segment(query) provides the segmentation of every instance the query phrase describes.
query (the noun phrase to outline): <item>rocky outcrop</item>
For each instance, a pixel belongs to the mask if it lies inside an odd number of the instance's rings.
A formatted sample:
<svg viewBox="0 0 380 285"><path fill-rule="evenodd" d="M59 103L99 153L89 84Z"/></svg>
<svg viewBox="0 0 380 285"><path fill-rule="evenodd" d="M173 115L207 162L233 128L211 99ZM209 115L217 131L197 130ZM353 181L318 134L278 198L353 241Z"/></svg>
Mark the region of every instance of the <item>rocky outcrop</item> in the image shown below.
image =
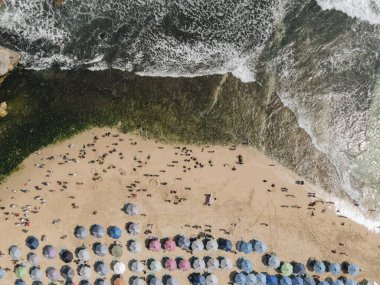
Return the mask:
<svg viewBox="0 0 380 285"><path fill-rule="evenodd" d="M21 58L20 54L16 52L6 48L0 47L0 84L2 83L5 77L8 73L12 71L19 62ZM0 1L0 6L1 4L1 0Z"/></svg>

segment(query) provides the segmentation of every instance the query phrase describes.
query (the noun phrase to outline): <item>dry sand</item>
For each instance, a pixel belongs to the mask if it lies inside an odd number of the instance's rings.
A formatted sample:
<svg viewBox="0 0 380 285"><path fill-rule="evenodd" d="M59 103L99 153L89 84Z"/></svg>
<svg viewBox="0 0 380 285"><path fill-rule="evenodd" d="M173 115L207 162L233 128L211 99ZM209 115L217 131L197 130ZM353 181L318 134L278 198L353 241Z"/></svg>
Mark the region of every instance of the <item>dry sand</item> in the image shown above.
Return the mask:
<svg viewBox="0 0 380 285"><path fill-rule="evenodd" d="M120 134L116 130L102 129L93 129L66 141L43 149L26 159L22 168L1 185L0 214L0 249L5 255L0 258L0 267L11 269L0 284L13 284L15 277L8 251L10 244L22 247L24 261L28 252L24 240L28 235L47 236L36 252L40 255L42 270L54 265L58 270L64 264L59 260L47 261L41 254L43 245L51 244L60 249L64 247L73 250L84 243L90 247L96 240L93 236L84 241L74 238L73 231L76 225L89 226L97 222L106 228L111 225L117 225L125 229L125 224L131 221L140 223L143 230L137 238L143 243L148 236L171 237L177 234L196 236L201 232L211 234L214 238L225 237L235 242L242 238L246 240L257 239L263 240L283 261L297 261L305 263L310 257L335 262L347 261L360 264L362 271L356 280L369 279L380 280L380 236L369 232L362 226L337 215L333 205L307 195L315 189L309 184L297 185L296 181L302 179L250 147L240 146L235 147L215 146L167 145L131 134ZM127 264L130 259L145 260L150 257L160 259L165 256L189 258L189 254L179 249L172 253L153 253L144 248L140 254L133 254L125 250L121 261ZM217 251L213 253L204 252L196 256L228 256L235 262L238 257L245 257L253 261L256 271L275 272L262 265L261 256L256 253L247 255ZM127 216L121 209L126 201L139 205L140 215L132 217ZM216 274L221 284L227 284L229 273L217 269ZM189 284L186 279L190 272L184 273L178 271L171 274L178 278L181 284ZM206 193L215 195L217 201L211 206L204 205ZM132 237L124 230L121 242L125 245ZM24 215L30 221L30 225L19 224ZM91 265L101 258L92 253ZM134 274L128 268L124 275L127 279ZM239 153L243 158L243 164L237 164ZM102 242L109 244L113 241L107 236ZM104 260L110 263L112 259L109 254ZM90 281L94 281L97 277L94 271ZM164 269L159 275L169 273ZM109 131L110 136L102 136ZM27 212L22 211L28 206ZM30 283L29 277L25 280Z"/></svg>

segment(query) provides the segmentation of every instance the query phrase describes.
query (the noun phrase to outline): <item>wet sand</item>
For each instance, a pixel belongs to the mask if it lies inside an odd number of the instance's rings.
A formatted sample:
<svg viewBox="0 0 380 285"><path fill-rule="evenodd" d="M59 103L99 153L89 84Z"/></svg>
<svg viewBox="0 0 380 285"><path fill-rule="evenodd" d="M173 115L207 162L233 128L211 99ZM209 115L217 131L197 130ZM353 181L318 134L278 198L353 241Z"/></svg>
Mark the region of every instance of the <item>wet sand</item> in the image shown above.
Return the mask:
<svg viewBox="0 0 380 285"><path fill-rule="evenodd" d="M369 232L366 228L344 217L340 217L333 204L313 196L316 188L306 182L302 185L295 183L303 179L253 149L243 146L198 146L179 144L170 145L142 138L133 134L121 134L111 129L92 129L61 143L43 149L30 156L23 164L21 169L13 174L0 187L0 219L1 223L0 250L5 255L0 257L0 267L11 269L1 281L12 285L16 277L13 272L14 265L8 254L9 245L17 245L22 248L24 261L28 252L25 243L26 236L46 237L37 251L40 257L41 270L53 265L59 270L63 264L59 259L47 260L41 254L43 245L51 244L60 249L65 247L73 251L83 243L90 248L98 240L91 236L84 241L76 239L73 233L75 226L82 225L88 228L96 222L106 228L111 225L117 225L124 229L127 222L138 222L142 227L141 235L134 237L124 231L120 242L124 245L131 239L137 239L143 244L148 237L164 238L182 234L194 237L200 234L210 234L215 238L224 237L236 242L241 239L250 240L254 239L263 240L268 246L268 251L276 253L282 261L294 261L306 263L309 257L338 263L346 261L359 264L363 271L356 279L380 280L380 236ZM125 249L123 257L119 259L126 264L132 259L145 260L151 257L160 260L163 256L189 258L191 254L179 249L170 253L164 252L154 253L144 248L140 254L132 254ZM259 254L227 253L221 251L209 252L205 251L194 256L227 256L234 262L240 257L245 257L253 261L255 271L275 272L263 265ZM139 205L140 215L132 217L126 215L121 209L127 201ZM159 275L170 274L178 278L181 284L190 284L186 279L191 272L170 272L163 270ZM230 272L218 270L213 272L219 279L219 284L227 284ZM205 205L207 193L214 195L216 200L211 206ZM93 253L89 265L101 259ZM100 241L109 245L113 240L107 236ZM126 279L135 274L128 269L124 275ZM103 258L108 264L113 260L110 254ZM94 282L97 276L94 271L89 281ZM75 270L77 264L70 264ZM332 276L326 273L323 277Z"/></svg>

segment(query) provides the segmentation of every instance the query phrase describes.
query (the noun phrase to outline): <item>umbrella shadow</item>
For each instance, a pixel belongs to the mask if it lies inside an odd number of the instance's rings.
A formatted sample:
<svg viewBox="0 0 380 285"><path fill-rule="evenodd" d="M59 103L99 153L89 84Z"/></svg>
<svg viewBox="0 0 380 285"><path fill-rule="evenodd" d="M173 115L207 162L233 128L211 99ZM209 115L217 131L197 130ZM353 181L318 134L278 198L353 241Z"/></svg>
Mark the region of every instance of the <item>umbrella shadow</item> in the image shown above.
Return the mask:
<svg viewBox="0 0 380 285"><path fill-rule="evenodd" d="M314 270L314 266L316 262L317 261L313 258L309 258L307 261L306 266L309 271L313 272Z"/></svg>
<svg viewBox="0 0 380 285"><path fill-rule="evenodd" d="M269 266L268 262L269 263L270 254L266 253L268 254L264 254L261 259L262 263L266 266Z"/></svg>

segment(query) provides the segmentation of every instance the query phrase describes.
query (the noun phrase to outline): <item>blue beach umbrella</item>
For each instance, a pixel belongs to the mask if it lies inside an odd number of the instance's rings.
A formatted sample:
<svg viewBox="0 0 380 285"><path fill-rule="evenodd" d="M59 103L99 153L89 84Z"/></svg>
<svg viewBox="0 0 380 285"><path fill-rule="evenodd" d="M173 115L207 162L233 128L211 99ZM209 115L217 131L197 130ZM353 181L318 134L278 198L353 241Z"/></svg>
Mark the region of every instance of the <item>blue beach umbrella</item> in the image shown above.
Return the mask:
<svg viewBox="0 0 380 285"><path fill-rule="evenodd" d="M278 280L277 276L273 275L271 275L267 274L266 279L267 285L278 285Z"/></svg>
<svg viewBox="0 0 380 285"><path fill-rule="evenodd" d="M238 245L239 245L238 251L243 252L243 253L248 254L252 253L253 249L252 244L248 242L241 241Z"/></svg>
<svg viewBox="0 0 380 285"><path fill-rule="evenodd" d="M257 285L266 285L266 275L262 273L257 273L256 277L257 279Z"/></svg>
<svg viewBox="0 0 380 285"><path fill-rule="evenodd" d="M91 235L92 235L97 238L102 238L104 236L105 232L104 228L102 226L98 224L95 224L91 226L90 231Z"/></svg>
<svg viewBox="0 0 380 285"><path fill-rule="evenodd" d="M351 279L346 279L345 284L348 285L357 285L357 282L355 280Z"/></svg>
<svg viewBox="0 0 380 285"><path fill-rule="evenodd" d="M17 285L26 285L26 283L21 279L17 279L14 284Z"/></svg>
<svg viewBox="0 0 380 285"><path fill-rule="evenodd" d="M292 279L290 277L286 276L285 276L281 278L280 281L280 285L292 285Z"/></svg>
<svg viewBox="0 0 380 285"><path fill-rule="evenodd" d="M194 276L193 274L192 284L197 285L204 285L206 284L206 280L205 276L204 276L200 274L195 274Z"/></svg>
<svg viewBox="0 0 380 285"><path fill-rule="evenodd" d="M360 269L358 265L354 264L350 264L348 267L348 271L347 269L348 274L353 275L351 276L355 276L359 274L360 273Z"/></svg>
<svg viewBox="0 0 380 285"><path fill-rule="evenodd" d="M314 264L313 269L316 273L320 274L324 274L326 271L326 267L324 263L325 262L320 261L316 261Z"/></svg>
<svg viewBox="0 0 380 285"><path fill-rule="evenodd" d="M108 234L111 238L115 239L119 239L122 235L122 231L119 227L113 226L112 226L108 228Z"/></svg>
<svg viewBox="0 0 380 285"><path fill-rule="evenodd" d="M246 285L253 285L257 284L257 278L254 273L249 273L248 275L247 273L246 280Z"/></svg>
<svg viewBox="0 0 380 285"><path fill-rule="evenodd" d="M321 281L317 284L320 285L328 285L330 284L326 281L324 280L322 281Z"/></svg>
<svg viewBox="0 0 380 285"><path fill-rule="evenodd" d="M36 237L32 236L28 236L30 237L27 237L26 242L26 246L32 250L34 250L38 248L39 246L39 241Z"/></svg>
<svg viewBox="0 0 380 285"><path fill-rule="evenodd" d="M305 277L304 280L304 285L316 285L316 281L311 277Z"/></svg>
<svg viewBox="0 0 380 285"><path fill-rule="evenodd" d="M331 263L329 266L329 272L334 275L338 275L341 271L341 266L339 264L335 263Z"/></svg>
<svg viewBox="0 0 380 285"><path fill-rule="evenodd" d="M293 274L298 275L302 275L306 273L306 266L304 264L300 263L296 263L294 264L293 265Z"/></svg>
<svg viewBox="0 0 380 285"><path fill-rule="evenodd" d="M260 254L264 254L266 252L267 248L266 244L264 242L260 241L255 241L254 246L254 251L255 251Z"/></svg>
<svg viewBox="0 0 380 285"><path fill-rule="evenodd" d="M219 239L218 241L219 249L225 251L229 252L230 251L232 250L233 246L231 241L226 239Z"/></svg>
<svg viewBox="0 0 380 285"><path fill-rule="evenodd" d="M44 284L40 281L34 281L33 280L32 285L42 285Z"/></svg>
<svg viewBox="0 0 380 285"><path fill-rule="evenodd" d="M344 285L343 281L338 279L337 279L333 281L332 284L333 285Z"/></svg>
<svg viewBox="0 0 380 285"><path fill-rule="evenodd" d="M0 279L2 279L4 277L5 273L5 272L1 267L0 270Z"/></svg>
<svg viewBox="0 0 380 285"><path fill-rule="evenodd" d="M297 276L293 278L292 281L292 285L304 285L304 280L301 278L303 277Z"/></svg>
<svg viewBox="0 0 380 285"><path fill-rule="evenodd" d="M239 285L245 285L247 281L246 277L244 273L240 272L241 273L237 273L234 278L235 283L237 283Z"/></svg>
<svg viewBox="0 0 380 285"><path fill-rule="evenodd" d="M239 268L243 271L244 271L248 273L252 271L253 269L253 265L251 261L246 259L242 259L238 261Z"/></svg>
<svg viewBox="0 0 380 285"><path fill-rule="evenodd" d="M277 269L280 265L280 259L274 254L273 254L269 257L268 262L268 266L274 269Z"/></svg>
<svg viewBox="0 0 380 285"><path fill-rule="evenodd" d="M190 245L191 244L190 239L186 238L188 237L183 236L179 236L177 240L177 246L182 249L186 250L189 249Z"/></svg>

